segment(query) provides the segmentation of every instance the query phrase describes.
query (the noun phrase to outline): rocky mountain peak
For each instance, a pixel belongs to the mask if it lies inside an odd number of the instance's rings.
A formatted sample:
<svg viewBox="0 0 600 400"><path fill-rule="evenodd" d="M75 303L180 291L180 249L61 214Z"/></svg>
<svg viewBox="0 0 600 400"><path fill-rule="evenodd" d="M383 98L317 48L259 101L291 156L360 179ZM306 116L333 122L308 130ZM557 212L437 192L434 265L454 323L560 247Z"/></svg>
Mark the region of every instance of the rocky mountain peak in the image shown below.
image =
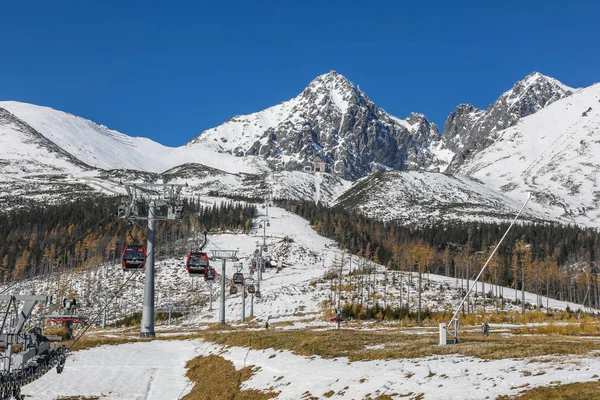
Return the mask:
<svg viewBox="0 0 600 400"><path fill-rule="evenodd" d="M450 114L445 124L442 148L455 154L448 166L447 171L452 172L456 171L460 165L474 153L487 147L496 139L499 132L514 125L522 118L535 113L555 101L572 94L574 90L555 79L544 75L538 72L534 72L515 83L511 89L505 92L491 105L485 111L468 104L459 105L454 112Z"/></svg>
<svg viewBox="0 0 600 400"><path fill-rule="evenodd" d="M322 106L326 106L330 104L336 107L341 113L346 113L349 107L360 102L362 98L367 96L364 93L360 92L355 85L342 75L334 71L319 76L309 83L300 96L310 102Z"/></svg>

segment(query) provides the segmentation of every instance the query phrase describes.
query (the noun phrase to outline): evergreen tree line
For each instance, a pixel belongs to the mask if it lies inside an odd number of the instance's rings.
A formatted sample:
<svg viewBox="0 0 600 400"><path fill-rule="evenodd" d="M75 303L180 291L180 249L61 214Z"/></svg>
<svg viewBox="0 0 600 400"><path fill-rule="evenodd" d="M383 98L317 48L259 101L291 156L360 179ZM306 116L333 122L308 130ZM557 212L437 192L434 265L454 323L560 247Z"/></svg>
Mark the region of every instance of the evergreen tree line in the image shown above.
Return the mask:
<svg viewBox="0 0 600 400"><path fill-rule="evenodd" d="M429 272L453 277L460 281L465 290L476 276L509 225L509 223L451 222L430 226L405 226L397 222L385 223L342 208L330 208L320 203L278 200L278 205L307 219L319 234L335 240L340 247L354 254L387 266L389 270L412 271L422 273ZM524 291L538 293L537 307L546 306L544 296L577 303L592 307L600 307L600 282L597 256L600 248L600 237L596 230L552 223L515 224L491 261L483 276L484 282L517 289L522 291L514 301L526 305L521 300ZM504 294L502 288L493 288L492 293L484 285L479 284L484 295L503 298Z"/></svg>
<svg viewBox="0 0 600 400"><path fill-rule="evenodd" d="M87 268L107 262L117 262L126 244L146 244L147 221L139 221L132 223L116 218L119 197L105 198L83 199L72 203L18 210L0 214L0 282L6 282L28 276L47 273L51 271ZM155 256L159 258L183 255L196 245L199 233L205 230L214 231L234 230L248 232L252 226L252 220L256 213L256 208L251 205L229 202L211 206L205 206L194 200L184 201L183 218L176 221L157 222L157 246Z"/></svg>

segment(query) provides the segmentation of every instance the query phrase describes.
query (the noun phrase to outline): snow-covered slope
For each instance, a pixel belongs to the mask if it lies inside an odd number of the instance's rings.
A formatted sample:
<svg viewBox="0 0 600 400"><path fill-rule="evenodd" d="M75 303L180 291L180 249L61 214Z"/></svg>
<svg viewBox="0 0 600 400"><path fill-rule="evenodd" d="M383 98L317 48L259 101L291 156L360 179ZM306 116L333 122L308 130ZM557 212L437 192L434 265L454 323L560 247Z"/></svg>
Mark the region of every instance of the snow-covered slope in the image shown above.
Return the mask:
<svg viewBox="0 0 600 400"><path fill-rule="evenodd" d="M454 112L449 115L444 126L444 133L441 141L434 143L432 150L437 157L441 168L453 173L460 165L475 154L488 146L497 138L498 132L515 124L522 118L535 113L554 102L572 94L574 90L555 79L535 72L515 83L511 89L505 92L492 104L485 110L478 109L469 104L459 105Z"/></svg>
<svg viewBox="0 0 600 400"><path fill-rule="evenodd" d="M164 146L149 139L140 137L131 137L83 118L50 108L17 102L0 102L0 109L6 110L31 127L68 154L93 168L106 169L125 169L159 173L188 162L196 162L232 173L244 172L257 173L264 171L266 166L257 158L240 158L227 154L219 154L212 150L200 145L186 146L175 148Z"/></svg>
<svg viewBox="0 0 600 400"><path fill-rule="evenodd" d="M520 199L512 199L474 180L464 177L455 177L439 173L408 171L390 171L372 175L354 182L351 188L336 200L337 205L358 211L368 216L385 221L396 221L403 224L433 224L446 221L476 221L498 222L511 220L527 196ZM542 219L542 215L526 211L522 218L533 220Z"/></svg>
<svg viewBox="0 0 600 400"><path fill-rule="evenodd" d="M519 198L529 191L533 193L535 203L532 207L545 215L550 219L557 219L596 227L600 226L600 186L598 181L600 145L600 83L583 89L568 97L557 101L533 115L522 119L518 124L499 133L495 142L484 150L476 154L457 171L462 175L469 176L484 182L490 188L504 192L508 197Z"/></svg>
<svg viewBox="0 0 600 400"><path fill-rule="evenodd" d="M519 389L516 384L525 381L535 385L546 384L559 378L571 381L590 380L598 367L598 360L594 358L578 359L585 365L565 379L565 367L555 355L549 360L488 360L450 355L412 359L395 359L354 362L341 358L326 360L319 357L302 357L287 351L224 348L197 340L177 341L160 340L97 348L71 353L62 376L51 373L24 388L23 392L37 399L49 400L69 396L101 396L113 400L182 398L190 389L190 382L184 377L186 361L198 356L216 354L233 361L238 369L249 364L262 367L245 386L262 390L272 386L281 399L294 399L309 390L320 398L332 397L323 394L333 389L339 399L362 397L384 388L402 393L413 392L426 393L428 398L465 399L463 385L469 385L475 397L515 393ZM332 241L316 234L306 220L273 206L270 211L271 224L267 236L268 254L275 259L281 257L290 266L278 271L268 268L261 283L262 298L254 300L254 322L261 324L268 320L279 330L306 326L325 330L333 324L321 319L323 302L331 298L330 283L322 278L342 252ZM217 284L210 285L200 279L186 277L182 258L162 260L157 265L156 289L157 309L189 307L188 316L176 322L175 332L170 332L168 327L157 327L157 335L163 339L178 332L196 333L217 321L219 304ZM131 273L122 272L119 265L113 264L99 269L53 275L20 283L14 290L20 294L50 293L60 300L55 291L62 288L78 298L84 315L96 315L104 298L115 291ZM397 271L384 274L385 267L376 264L372 275L371 290L383 296L376 300L394 306L408 302L413 311L417 306L416 272L410 282L408 273ZM440 311L457 302L462 289L456 279L424 273L422 299L424 307ZM248 258L253 252L261 233L258 229L248 235L231 233L210 237L208 249L237 249L243 262L242 270L248 278ZM141 309L143 273L137 273L133 281L109 308L109 320L115 320ZM226 295L226 320L239 330L248 326L240 322L242 294ZM580 309L578 305L544 298L541 302L557 309ZM359 258L353 257L354 263L345 267L344 283L348 283L350 267L356 272ZM207 300L210 289L215 293L214 309L210 311ZM418 327L412 334L432 334L426 328ZM504 297L511 300L516 292L506 287ZM526 301L536 305L536 295L526 293ZM234 269L233 263L227 263L227 283ZM473 297L474 306L479 309L482 296ZM97 333L110 336L118 332L108 329ZM521 374L521 369L537 372L532 376ZM352 329L369 329L368 321L365 326L353 325ZM344 294L344 301L354 295L351 289ZM507 303L505 307L514 311L518 306ZM133 341L137 340L137 331L128 336ZM396 379L409 374L413 379ZM248 318L250 306L248 297L246 304ZM484 291L495 291L487 284ZM403 333L410 334L412 329L402 329Z"/></svg>

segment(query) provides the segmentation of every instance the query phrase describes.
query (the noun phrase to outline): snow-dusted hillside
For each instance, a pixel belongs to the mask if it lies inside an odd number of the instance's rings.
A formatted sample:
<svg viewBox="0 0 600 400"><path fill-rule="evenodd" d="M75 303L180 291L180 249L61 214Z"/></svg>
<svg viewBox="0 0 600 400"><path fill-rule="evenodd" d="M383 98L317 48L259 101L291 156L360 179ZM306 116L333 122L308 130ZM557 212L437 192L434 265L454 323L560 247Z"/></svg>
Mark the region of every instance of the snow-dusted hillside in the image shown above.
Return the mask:
<svg viewBox="0 0 600 400"><path fill-rule="evenodd" d="M233 361L238 369L246 365L262 367L244 386L261 390L273 386L281 399L292 399L307 391L322 398L322 394L334 390L338 399L353 398L387 388L402 393L425 393L427 398L464 399L464 391L454 386L469 385L476 398L480 395L517 393L516 383L526 380L533 386L546 384L564 375L565 367L555 356L550 360L488 360L450 355L412 359L391 359L351 363L343 358L328 360L317 357L302 357L286 351L225 348L198 340L174 341L164 340L147 343L131 343L119 346L107 346L76 352L69 357L63 375L51 373L24 388L23 392L41 400L52 400L62 396L102 396L113 400L182 398L191 388L191 382L184 377L186 361L198 356L216 354ZM325 329L333 325L323 318L323 302L329 299L331 282L322 278L342 252L333 242L316 234L306 220L273 206L269 213L271 220L267 238L268 252L274 259L280 256L290 266L278 271L268 268L261 283L262 298L254 300L254 315L259 323L269 320L278 330L305 327ZM186 317L175 322L176 326L157 328L157 334L164 339L179 332L194 333L217 321L219 304L217 284L212 287L215 297L213 311L208 308L208 292L211 286L199 279L185 276L183 258L160 261L157 266L157 307L162 310L187 308ZM83 314L95 315L103 302L129 276L116 263L97 270L23 282L17 288L20 293L55 293L59 287L79 298ZM376 301L396 306L408 302L415 311L417 303L416 274L388 272L380 265L376 267L365 293L365 302ZM459 300L461 287L457 280L432 274L423 276L423 307L434 310L448 310ZM261 234L257 229L251 235L225 234L210 237L209 249L237 249L244 266L242 270L248 278L248 258L253 252ZM142 295L141 272L109 308L109 320L114 320L141 309ZM241 294L226 296L226 319L240 330L247 326L239 322L241 311ZM569 382L592 379L598 360L580 357L579 362L589 367L578 373L576 367L569 366ZM578 305L549 299L549 307L559 309L579 309ZM359 257L353 257L353 263L344 267L345 283L351 278L346 274L358 265ZM518 370L546 371L526 378ZM515 290L504 288L504 296L508 299L515 297ZM234 270L234 263L227 263L227 282ZM411 332L416 335L432 333L421 327ZM525 301L535 304L537 296L527 293ZM110 336L120 332L108 328L103 334ZM474 307L481 308L480 297L473 299ZM353 292L344 292L343 301L349 300ZM412 380L396 378L415 375ZM499 376L497 371L505 371L509 375ZM368 292L378 294L369 300ZM486 292L494 289L486 284ZM249 298L246 304L249 317ZM513 304L506 309L517 309ZM221 264L215 262L218 272ZM134 331L130 339L136 340Z"/></svg>
<svg viewBox="0 0 600 400"><path fill-rule="evenodd" d="M600 187L598 181L600 145L600 83L557 101L533 115L524 118L516 125L499 133L495 143L477 154L458 170L459 174L472 177L483 182L492 189L504 192L508 196L515 199L523 197L526 192L532 192L534 201L531 208L549 219L556 219L596 227L600 226Z"/></svg>
<svg viewBox="0 0 600 400"><path fill-rule="evenodd" d="M254 314L259 321L269 320L273 322L306 320L322 316L321 303L329 298L331 282L322 279L323 275L340 262L343 252L332 240L319 236L303 218L277 207L270 207L268 217L271 225L267 228L267 255L273 260L281 259L287 267L278 272L275 268L266 270L260 285L262 297L254 300ZM10 291L22 294L45 293L54 295L57 302L66 294L77 297L82 306L81 313L92 317L99 311L103 302L133 273L133 279L110 307L108 318L113 321L141 310L144 272L123 272L119 263L115 263L84 271L57 273L20 282ZM178 258L160 259L156 264L156 306L161 310L187 308L192 311L183 323L194 326L217 322L219 307L217 281L212 287L215 300L211 311L208 304L211 286L200 278L187 276L183 254ZM394 306L409 303L412 310L417 310L416 273L386 272L386 268L375 264L370 281L363 294L366 303L368 292L378 294L378 301ZM206 250L237 250L242 272L248 277L258 278L249 272L250 260L258 243L262 244L262 229L258 228L259 220L267 216L263 212L255 222L255 230L250 234L227 233L210 236ZM445 311L459 300L462 284L456 279L428 273L423 280L423 307L436 311ZM241 315L241 294L227 295L226 321L238 322ZM344 282L350 285L349 271L358 269L359 257L345 255ZM568 305L573 311L583 307L576 304L543 298L543 306L548 300L550 308L565 309ZM235 262L227 262L227 288L236 266ZM343 293L343 301L357 300L358 292ZM508 299L515 298L515 290L504 287L504 295ZM536 305L537 296L526 292L526 302ZM473 301L473 306L478 309L482 307L481 296ZM213 266L220 275L222 263L214 261ZM505 310L518 310L519 306L505 304ZM485 293L493 289L493 285L486 285ZM158 241L158 251L166 244ZM43 310L45 315L56 310Z"/></svg>
<svg viewBox="0 0 600 400"><path fill-rule="evenodd" d="M159 173L182 164L195 162L231 173L259 173L266 170L266 166L257 158L240 158L226 154L219 154L201 145L185 146L177 148L167 147L146 138L131 137L83 118L46 107L17 102L0 102L0 109L6 110L38 132L65 152L91 167L102 169L125 169ZM13 141L17 142L20 138L14 136ZM24 156L33 157L28 153Z"/></svg>
<svg viewBox="0 0 600 400"><path fill-rule="evenodd" d="M407 171L390 171L372 175L354 182L351 188L338 198L336 204L348 209L354 209L368 216L385 221L396 221L402 224L433 224L445 221L476 221L499 222L511 220L526 198L526 194L520 199L510 198L474 180L464 177L455 177L439 173ZM528 210L524 213L522 218L533 220L542 219L542 215Z"/></svg>

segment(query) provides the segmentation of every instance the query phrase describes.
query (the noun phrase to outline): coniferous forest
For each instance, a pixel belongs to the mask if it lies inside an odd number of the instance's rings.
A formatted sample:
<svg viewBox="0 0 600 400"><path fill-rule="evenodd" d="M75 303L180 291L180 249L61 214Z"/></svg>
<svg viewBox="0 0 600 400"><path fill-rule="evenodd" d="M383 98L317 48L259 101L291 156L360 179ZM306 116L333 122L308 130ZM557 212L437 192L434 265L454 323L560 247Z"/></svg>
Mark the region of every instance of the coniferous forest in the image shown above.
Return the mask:
<svg viewBox="0 0 600 400"><path fill-rule="evenodd" d="M0 214L0 283L50 271L86 268L106 262L114 262L118 260L125 245L146 242L147 221L129 223L116 217L119 198L98 198L82 200L66 204L19 210L8 213ZM176 221L157 222L157 257L178 256L190 250L190 246L194 246L193 238L203 230L214 231L233 230L246 232L250 230L256 210L254 206L232 202L208 206L187 199L184 203L183 218Z"/></svg>
<svg viewBox="0 0 600 400"><path fill-rule="evenodd" d="M335 240L340 247L350 252L386 266L392 270L429 272L453 277L463 280L474 279L509 225L477 222L457 222L428 226L404 226L396 222L386 223L368 218L358 213L308 202L278 200L278 205L307 219L319 234ZM600 278L597 258L600 250L600 236L596 230L548 223L542 224L515 224L510 232L490 262L483 276L486 282L536 293L540 296L538 304L542 304L541 295L596 307L600 306Z"/></svg>
<svg viewBox="0 0 600 400"><path fill-rule="evenodd" d="M393 270L430 272L467 280L473 280L509 224L455 222L432 226L404 226L399 223L384 223L359 214L310 202L277 200L278 205L307 219L318 233L335 240L343 249L384 265ZM14 211L0 215L0 278L3 282L53 270L85 268L107 262L117 262L125 243L145 242L146 221L131 224L116 218L118 198L82 199L74 203ZM600 249L600 238L596 230L547 223L515 225L491 261L483 277L486 282L528 291L551 297L596 307L600 305L600 281L597 255ZM250 231L256 210L252 204L230 202L207 207L193 201L185 201L184 216L180 221L157 223L158 246L157 257L177 256L189 251L195 235L206 229L210 231L235 230L245 232Z"/></svg>

